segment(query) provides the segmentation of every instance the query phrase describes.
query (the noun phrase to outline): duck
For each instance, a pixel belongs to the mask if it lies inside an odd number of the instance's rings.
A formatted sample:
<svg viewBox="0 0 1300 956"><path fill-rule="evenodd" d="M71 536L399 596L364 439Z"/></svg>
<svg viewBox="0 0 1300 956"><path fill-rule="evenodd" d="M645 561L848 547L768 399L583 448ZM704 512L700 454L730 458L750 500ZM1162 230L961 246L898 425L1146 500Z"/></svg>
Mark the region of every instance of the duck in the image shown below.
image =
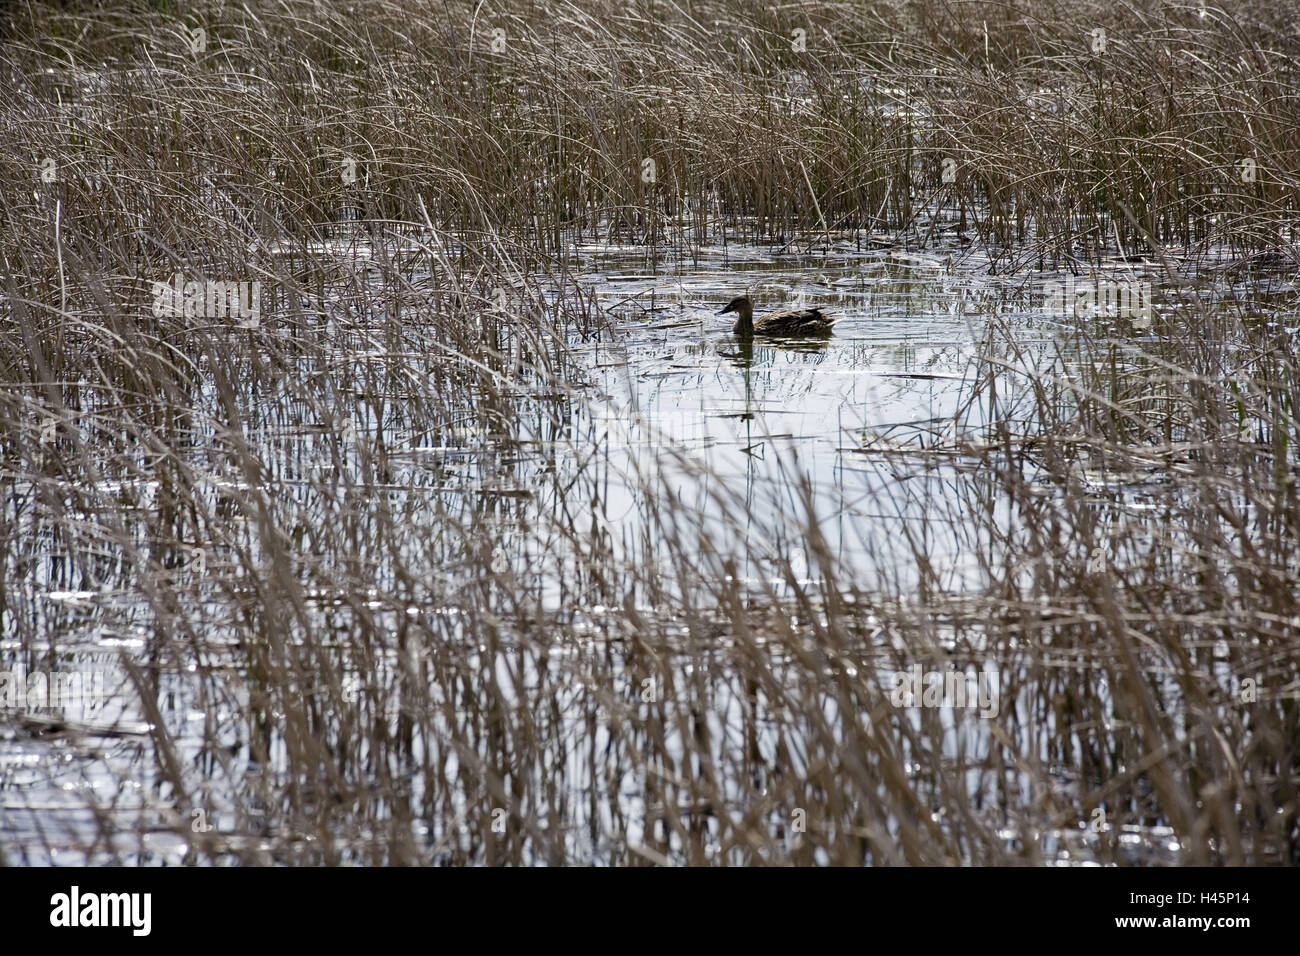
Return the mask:
<svg viewBox="0 0 1300 956"><path fill-rule="evenodd" d="M746 295L733 298L718 314L737 313L738 317L732 332L743 339L755 336L795 336L828 335L836 318L817 308L797 310L781 310L768 313L755 320L751 301Z"/></svg>

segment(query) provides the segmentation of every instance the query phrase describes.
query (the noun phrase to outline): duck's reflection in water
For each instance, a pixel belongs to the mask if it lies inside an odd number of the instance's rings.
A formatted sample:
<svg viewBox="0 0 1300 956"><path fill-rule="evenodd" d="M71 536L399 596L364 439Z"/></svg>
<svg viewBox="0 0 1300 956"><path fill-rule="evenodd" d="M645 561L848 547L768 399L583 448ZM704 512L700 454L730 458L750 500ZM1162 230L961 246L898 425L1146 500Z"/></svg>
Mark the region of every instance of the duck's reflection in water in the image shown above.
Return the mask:
<svg viewBox="0 0 1300 956"><path fill-rule="evenodd" d="M744 386L744 412L735 417L748 422L755 418L754 379L772 374L782 362L793 365L819 364L826 355L828 344L826 340L769 338L756 347L752 338L737 338L718 343L717 354L728 361L743 374Z"/></svg>
<svg viewBox="0 0 1300 956"><path fill-rule="evenodd" d="M783 355L799 354L811 356L820 356L826 354L829 342L819 339L792 339L767 338L762 345L755 346L754 340L737 338L720 343L717 349L718 354L732 363L738 370L745 371L775 367L778 358Z"/></svg>

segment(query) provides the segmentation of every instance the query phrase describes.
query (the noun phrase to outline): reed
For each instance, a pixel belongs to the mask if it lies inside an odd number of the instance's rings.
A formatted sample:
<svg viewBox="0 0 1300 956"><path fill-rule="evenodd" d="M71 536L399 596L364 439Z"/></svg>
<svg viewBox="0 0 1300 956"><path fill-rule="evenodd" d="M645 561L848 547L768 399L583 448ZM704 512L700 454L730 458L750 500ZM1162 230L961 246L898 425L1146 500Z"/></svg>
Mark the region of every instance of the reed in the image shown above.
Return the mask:
<svg viewBox="0 0 1300 956"><path fill-rule="evenodd" d="M829 517L793 456L773 487L736 487L697 454L609 411L575 346L617 349L619 320L582 279L579 243L633 244L652 262L700 258L731 242L809 249L873 241L928 246L966 235L998 274L1084 267L1139 253L1210 276L1224 256L1293 254L1299 157L1295 28L1272 5L1070 4L818 2L755 10L735 0L508 4L248 3L18 5L0 36L0 113L9 147L0 158L0 612L3 666L101 665L119 675L112 726L0 716L33 747L55 737L110 786L77 790L85 811L54 826L0 824L4 861L149 859L149 834L182 837L188 863L993 864L1062 861L1150 862L1177 839L1180 863L1259 864L1298 861L1296 347L1279 302L1261 309L1224 297L1224 282L1190 283L1145 338L1118 323L1060 337L1041 355L990 314L955 430L903 451L867 434L851 449L865 476ZM894 707L891 681L915 667L996 675L1002 706L991 719L946 725L938 710ZM211 314L211 283L260 283L258 315ZM157 285L179 274L202 298L191 314L159 308ZM833 523L857 528L870 568L849 567L831 540ZM1168 835L1134 855L1124 826ZM946 560L966 555L960 588Z"/></svg>

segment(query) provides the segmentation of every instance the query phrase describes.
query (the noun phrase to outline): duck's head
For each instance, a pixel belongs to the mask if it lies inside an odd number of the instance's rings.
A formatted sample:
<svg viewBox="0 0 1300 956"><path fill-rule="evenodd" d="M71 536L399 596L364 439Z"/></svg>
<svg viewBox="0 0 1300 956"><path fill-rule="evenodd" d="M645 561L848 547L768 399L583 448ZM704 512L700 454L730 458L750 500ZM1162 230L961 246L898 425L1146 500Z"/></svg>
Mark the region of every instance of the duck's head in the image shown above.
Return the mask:
<svg viewBox="0 0 1300 956"><path fill-rule="evenodd" d="M747 296L740 296L731 300L726 307L721 310L718 314L720 315L735 312L744 315L752 313L752 304L750 300Z"/></svg>

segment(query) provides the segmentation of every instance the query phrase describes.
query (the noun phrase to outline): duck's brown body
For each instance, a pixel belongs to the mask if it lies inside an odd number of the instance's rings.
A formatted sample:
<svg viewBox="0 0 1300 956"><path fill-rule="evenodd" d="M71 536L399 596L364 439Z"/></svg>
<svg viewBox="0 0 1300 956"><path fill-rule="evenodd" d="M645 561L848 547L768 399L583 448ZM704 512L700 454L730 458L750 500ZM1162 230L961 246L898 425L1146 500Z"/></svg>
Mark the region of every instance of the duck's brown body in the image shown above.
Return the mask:
<svg viewBox="0 0 1300 956"><path fill-rule="evenodd" d="M719 314L735 312L739 315L733 329L734 334L745 338L755 336L795 336L828 335L836 318L816 308L797 310L773 311L754 320L752 304L747 297L742 296L732 300Z"/></svg>

